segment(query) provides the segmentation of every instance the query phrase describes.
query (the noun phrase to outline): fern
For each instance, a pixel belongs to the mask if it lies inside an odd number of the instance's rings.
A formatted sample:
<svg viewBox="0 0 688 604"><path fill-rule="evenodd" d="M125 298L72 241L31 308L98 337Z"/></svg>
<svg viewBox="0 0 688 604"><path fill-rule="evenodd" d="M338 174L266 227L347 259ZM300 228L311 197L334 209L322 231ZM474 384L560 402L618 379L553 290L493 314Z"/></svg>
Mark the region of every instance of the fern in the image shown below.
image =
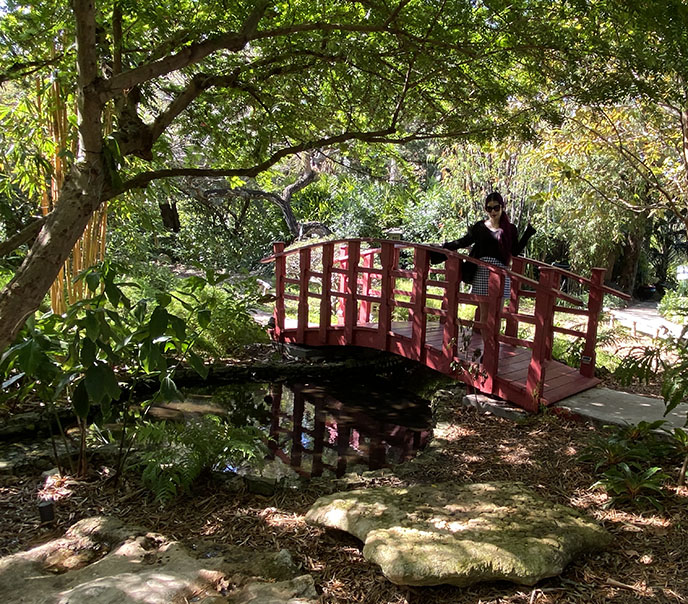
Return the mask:
<svg viewBox="0 0 688 604"><path fill-rule="evenodd" d="M163 422L157 423L146 422L137 430L137 440L146 447L144 453L142 479L144 483L154 494L157 501L165 504L180 494L188 492L198 477L205 472L221 469L251 459L257 458L264 449L260 432L254 428L235 428L216 416L207 416L190 420L185 424Z"/></svg>

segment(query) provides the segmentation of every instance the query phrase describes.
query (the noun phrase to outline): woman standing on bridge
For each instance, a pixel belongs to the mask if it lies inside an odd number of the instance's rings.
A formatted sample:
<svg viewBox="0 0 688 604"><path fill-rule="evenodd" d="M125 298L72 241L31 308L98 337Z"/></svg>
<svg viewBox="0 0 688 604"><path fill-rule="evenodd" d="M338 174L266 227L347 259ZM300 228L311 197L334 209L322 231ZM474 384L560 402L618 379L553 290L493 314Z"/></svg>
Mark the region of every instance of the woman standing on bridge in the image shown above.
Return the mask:
<svg viewBox="0 0 688 604"><path fill-rule="evenodd" d="M500 193L492 192L485 198L484 207L488 215L488 219L478 221L469 228L467 234L456 240L444 243L441 247L454 251L460 248L472 246L469 256L504 269L509 269L512 256L518 255L524 250L527 242L536 231L529 223L520 241L515 225L510 221L505 209L505 203ZM471 293L487 297L490 269L470 262L464 262L462 268L462 281L472 284ZM476 314L476 321L485 316L487 302L480 302ZM503 297L509 297L511 284L510 277L506 275L504 281ZM434 254L431 258L431 262L445 260Z"/></svg>
<svg viewBox="0 0 688 604"><path fill-rule="evenodd" d="M484 206L489 218L485 220L480 220L470 227L466 235L454 241L445 242L442 247L454 251L460 248L472 246L469 256L508 270L512 256L520 254L536 230L529 224L520 240L515 225L511 223L505 209L504 201L500 193L492 192L486 196ZM462 280L472 285L472 293L479 295L488 295L488 282L490 270L486 267L466 262L463 268ZM507 274L505 280L503 297L508 297L510 289L510 279Z"/></svg>

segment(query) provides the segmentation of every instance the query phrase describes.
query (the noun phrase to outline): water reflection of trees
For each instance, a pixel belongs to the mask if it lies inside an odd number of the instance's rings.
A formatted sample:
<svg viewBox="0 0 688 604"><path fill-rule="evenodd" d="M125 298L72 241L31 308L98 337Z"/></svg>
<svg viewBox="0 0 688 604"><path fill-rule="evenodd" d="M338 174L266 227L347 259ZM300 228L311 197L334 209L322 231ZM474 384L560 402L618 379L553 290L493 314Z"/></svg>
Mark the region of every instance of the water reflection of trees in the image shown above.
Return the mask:
<svg viewBox="0 0 688 604"><path fill-rule="evenodd" d="M271 417L269 447L271 459L279 459L304 476L317 477L328 471L340 476L354 465L362 465L370 469L377 469L406 461L425 445L430 435L429 408L420 402L403 404L405 413L400 413L400 406L387 401L386 408L378 395L370 406L348 404L337 399L327 388L309 384L294 384L285 389L280 383L270 387Z"/></svg>

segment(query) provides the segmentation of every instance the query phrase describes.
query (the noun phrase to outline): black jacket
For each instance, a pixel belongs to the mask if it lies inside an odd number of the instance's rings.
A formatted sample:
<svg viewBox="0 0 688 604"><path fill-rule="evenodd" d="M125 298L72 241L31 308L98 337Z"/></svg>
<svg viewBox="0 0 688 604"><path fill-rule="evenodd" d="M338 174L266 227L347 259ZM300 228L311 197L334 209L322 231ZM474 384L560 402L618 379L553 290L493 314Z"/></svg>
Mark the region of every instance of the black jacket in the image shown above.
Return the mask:
<svg viewBox="0 0 688 604"><path fill-rule="evenodd" d="M508 261L504 256L503 252L494 233L485 225L484 221L479 221L470 227L466 235L456 240L445 243L441 246L452 251L473 245L469 255L474 258L493 257L508 265ZM523 252L530 238L537 231L529 223L523 235L519 240L516 227L511 223L509 227L512 231L512 244L511 255L516 256ZM438 252L432 252L431 257L431 263L437 263L444 260L445 256Z"/></svg>

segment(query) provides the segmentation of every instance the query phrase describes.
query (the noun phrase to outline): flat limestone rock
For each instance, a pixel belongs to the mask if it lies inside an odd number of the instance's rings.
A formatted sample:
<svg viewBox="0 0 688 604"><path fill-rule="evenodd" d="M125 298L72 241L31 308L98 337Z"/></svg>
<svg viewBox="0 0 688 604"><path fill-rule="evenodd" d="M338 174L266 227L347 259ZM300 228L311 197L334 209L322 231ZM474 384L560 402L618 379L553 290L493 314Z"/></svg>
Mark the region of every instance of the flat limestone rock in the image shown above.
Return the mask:
<svg viewBox="0 0 688 604"><path fill-rule="evenodd" d="M494 482L463 485L447 483L406 487L383 487L336 493L317 500L306 515L307 521L348 532L364 542L363 554L365 558L379 565L385 577L399 585L426 586L445 584L465 586L484 581L506 580L525 585L533 585L541 579L558 575L577 556L604 548L611 542L611 534L573 509L544 500L520 483Z"/></svg>
<svg viewBox="0 0 688 604"><path fill-rule="evenodd" d="M179 543L139 528L127 526L113 518L97 517L83 520L72 526L63 537L27 551L0 558L0 592L4 604L167 604L192 600L201 604L229 601L218 593L218 588L230 582L242 585L235 602L248 602L241 596L247 593L253 596L253 604L270 603L313 604L317 597L311 576L294 577L298 571L286 549L276 553L243 552L220 546L210 550L200 558L188 551ZM281 582L269 583L254 580L256 576Z"/></svg>

